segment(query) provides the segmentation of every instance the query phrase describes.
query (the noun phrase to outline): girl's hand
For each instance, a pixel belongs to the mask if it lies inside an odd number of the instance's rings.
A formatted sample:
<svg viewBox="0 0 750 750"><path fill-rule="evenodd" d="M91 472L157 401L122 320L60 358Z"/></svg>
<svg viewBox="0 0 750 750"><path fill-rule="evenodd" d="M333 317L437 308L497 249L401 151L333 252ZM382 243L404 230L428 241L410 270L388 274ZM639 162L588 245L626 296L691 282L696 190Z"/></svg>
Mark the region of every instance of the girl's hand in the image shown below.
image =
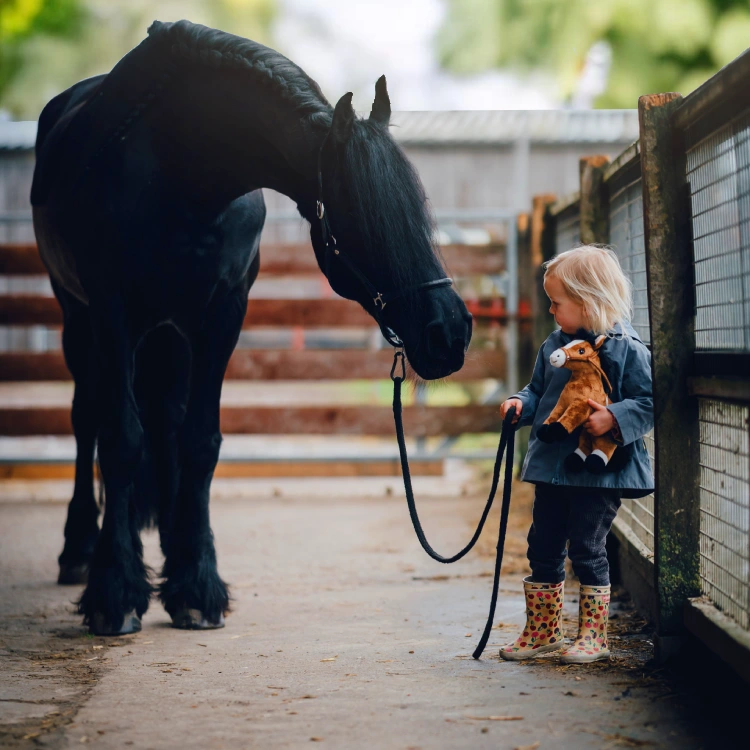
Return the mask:
<svg viewBox="0 0 750 750"><path fill-rule="evenodd" d="M516 406L516 413L512 421L512 425L518 422L520 418L523 406L521 399L511 398L502 403L500 411L503 420L511 406Z"/></svg>
<svg viewBox="0 0 750 750"><path fill-rule="evenodd" d="M614 417L607 407L592 400L593 399L587 399L588 405L594 409L592 413L584 424L584 428L593 436L600 436L608 432L614 427L615 423Z"/></svg>

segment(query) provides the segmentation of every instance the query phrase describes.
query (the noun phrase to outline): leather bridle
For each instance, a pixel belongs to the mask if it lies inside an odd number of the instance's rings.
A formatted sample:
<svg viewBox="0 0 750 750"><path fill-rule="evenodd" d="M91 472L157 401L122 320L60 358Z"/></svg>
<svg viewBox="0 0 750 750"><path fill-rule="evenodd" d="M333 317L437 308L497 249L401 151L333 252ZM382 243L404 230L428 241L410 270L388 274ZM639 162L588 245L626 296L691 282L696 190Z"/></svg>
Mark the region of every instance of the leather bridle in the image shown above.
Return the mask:
<svg viewBox="0 0 750 750"><path fill-rule="evenodd" d="M382 315L386 305L410 293L425 290L430 290L451 285L454 281L448 277L425 282L402 289L385 293L378 291L354 260L346 253L341 250L331 229L323 198L322 155L325 142L320 150L318 157L318 199L316 203L316 214L320 222L322 239L325 245L325 257L324 262L325 274L329 278L335 260L340 260L364 287L373 301L374 309L374 317L379 326L384 337L393 347L400 349L404 348L404 343L393 330L384 323Z"/></svg>

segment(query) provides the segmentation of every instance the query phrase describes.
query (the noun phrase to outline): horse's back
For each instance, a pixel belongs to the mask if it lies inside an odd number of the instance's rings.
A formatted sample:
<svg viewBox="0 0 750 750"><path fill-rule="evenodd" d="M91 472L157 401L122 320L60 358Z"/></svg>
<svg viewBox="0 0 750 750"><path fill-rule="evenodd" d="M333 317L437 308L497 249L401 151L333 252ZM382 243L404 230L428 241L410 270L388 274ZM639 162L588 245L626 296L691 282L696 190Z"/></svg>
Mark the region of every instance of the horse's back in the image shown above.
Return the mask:
<svg viewBox="0 0 750 750"><path fill-rule="evenodd" d="M57 162L63 151L62 139L78 111L87 103L96 92L107 75L104 74L80 81L49 101L40 114L35 145L36 163L31 192L31 204L35 206L42 205L47 198L51 185L59 166Z"/></svg>

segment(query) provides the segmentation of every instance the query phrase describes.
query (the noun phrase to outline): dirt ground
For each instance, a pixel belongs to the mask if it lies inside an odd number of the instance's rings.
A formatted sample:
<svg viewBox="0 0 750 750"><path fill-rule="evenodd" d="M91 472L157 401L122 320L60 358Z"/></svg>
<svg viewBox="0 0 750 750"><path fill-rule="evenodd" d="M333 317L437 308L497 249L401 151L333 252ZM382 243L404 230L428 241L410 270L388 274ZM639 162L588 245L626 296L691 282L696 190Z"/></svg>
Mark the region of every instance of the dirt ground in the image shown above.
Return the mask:
<svg viewBox="0 0 750 750"><path fill-rule="evenodd" d="M652 662L651 628L632 607L625 590L615 587L611 619L613 660L585 666L561 666L554 654L521 664L499 661L498 646L514 638L525 614L520 580L526 572L525 543L531 508L530 486L515 486L495 628L482 660L470 658L488 611L498 514L491 516L477 552L449 568L432 562L417 545L397 482L386 486L330 483L329 493L305 494L301 486L226 493L213 499L212 516L221 573L232 585L234 609L224 630L199 633L173 630L159 602L153 602L139 635L110 639L88 636L71 604L81 589L56 586L56 556L62 544L65 503L41 500L0 500L0 747L195 748L299 748L314 742L332 748L572 748L726 748L743 716L721 701L725 693L746 706L747 690L698 651L675 670ZM446 483L446 497L434 492L419 502L428 536L437 548L449 553L464 543L481 510L482 499L473 483L460 490ZM566 590L566 634L574 635L577 621L574 580ZM157 570L161 560L155 533L145 533L147 561ZM710 696L700 690L710 677Z"/></svg>

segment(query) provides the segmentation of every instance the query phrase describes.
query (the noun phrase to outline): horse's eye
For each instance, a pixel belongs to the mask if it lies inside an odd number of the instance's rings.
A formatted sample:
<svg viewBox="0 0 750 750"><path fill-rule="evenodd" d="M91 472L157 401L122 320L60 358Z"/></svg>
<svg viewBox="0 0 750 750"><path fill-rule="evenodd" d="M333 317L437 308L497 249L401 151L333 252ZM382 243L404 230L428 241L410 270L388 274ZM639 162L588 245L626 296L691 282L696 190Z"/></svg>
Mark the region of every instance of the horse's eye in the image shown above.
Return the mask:
<svg viewBox="0 0 750 750"><path fill-rule="evenodd" d="M582 348L581 347L578 351L579 354L583 355L585 352L586 351Z"/></svg>

